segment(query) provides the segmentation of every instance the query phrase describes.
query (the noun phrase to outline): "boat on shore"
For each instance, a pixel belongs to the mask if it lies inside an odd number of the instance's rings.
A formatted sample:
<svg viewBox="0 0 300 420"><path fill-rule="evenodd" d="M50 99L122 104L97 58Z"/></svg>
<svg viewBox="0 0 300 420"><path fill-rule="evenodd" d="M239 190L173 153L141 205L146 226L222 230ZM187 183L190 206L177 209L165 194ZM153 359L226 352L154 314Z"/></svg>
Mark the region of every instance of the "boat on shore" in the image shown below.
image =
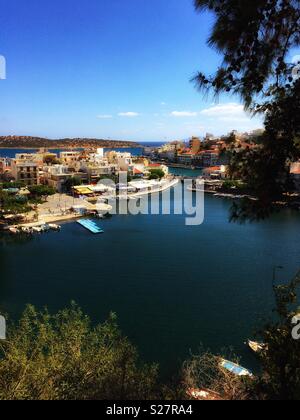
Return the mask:
<svg viewBox="0 0 300 420"><path fill-rule="evenodd" d="M246 343L251 350L255 353L258 354L266 350L266 345L264 343L260 343L255 341L248 340L248 342Z"/></svg>
<svg viewBox="0 0 300 420"><path fill-rule="evenodd" d="M220 367L231 373L236 376L243 377L253 377L253 374L247 369L233 362L223 359L221 359L220 363Z"/></svg>
<svg viewBox="0 0 300 420"><path fill-rule="evenodd" d="M37 223L29 225L21 226L12 226L8 228L9 233L13 234L14 235L23 234L28 235L46 233L50 231L50 230L55 231L60 231L61 227L59 225L55 224L48 224L43 222L41 223Z"/></svg>
<svg viewBox="0 0 300 420"><path fill-rule="evenodd" d="M49 228L54 231L59 231L61 230L61 226L56 224L48 224Z"/></svg>
<svg viewBox="0 0 300 420"><path fill-rule="evenodd" d="M199 401L220 401L224 400L219 393L206 389L199 389L189 388L186 393L189 397Z"/></svg>
<svg viewBox="0 0 300 420"><path fill-rule="evenodd" d="M18 229L14 227L10 227L8 230L11 234L15 234L14 235L19 233Z"/></svg>

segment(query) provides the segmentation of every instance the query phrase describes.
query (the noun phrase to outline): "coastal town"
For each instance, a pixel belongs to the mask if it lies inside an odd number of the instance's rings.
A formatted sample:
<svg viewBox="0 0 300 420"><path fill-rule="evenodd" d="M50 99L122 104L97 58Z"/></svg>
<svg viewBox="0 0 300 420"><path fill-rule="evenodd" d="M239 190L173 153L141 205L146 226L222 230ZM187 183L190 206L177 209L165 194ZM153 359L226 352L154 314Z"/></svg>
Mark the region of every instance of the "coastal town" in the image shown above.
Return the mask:
<svg viewBox="0 0 300 420"><path fill-rule="evenodd" d="M168 189L175 185L178 181L171 176L166 165L155 163L143 156L132 156L129 152L111 151L105 152L103 148L95 149L69 150L61 151L57 154L45 149L41 149L33 153L17 153L14 158L0 158L0 174L2 183L1 196L1 211L2 227L10 227L10 232L15 232L20 225L25 233L29 228L38 230L55 222L73 219L86 215L100 215L104 217L110 212L111 207L108 203L109 197L116 193L111 186L100 182L103 180L115 182L119 197L126 192L132 198ZM125 174L128 182L127 186L118 184L119 177L121 173Z"/></svg>
<svg viewBox="0 0 300 420"><path fill-rule="evenodd" d="M193 180L192 191L202 190L221 198L228 198L257 200L239 179L234 179L230 173L230 153L254 149L258 147L256 139L263 134L263 130L257 130L250 133L233 132L226 136L218 137L208 133L204 138L193 137L187 141L174 141L158 147L143 147L141 155L134 155L129 152L100 148L64 149L57 151L42 148L34 152L22 150L12 158L0 158L1 196L1 227L14 233L19 231L20 226L25 233L29 229L39 231L50 227L59 228L55 223L66 221L88 215L97 215L103 218L110 213L109 197L117 193L118 197L136 198L171 188L184 179L180 170L188 169L196 173L191 175ZM300 162L291 162L290 171L292 190L287 193L287 197L294 208L300 209L299 197L300 187ZM118 183L120 174L126 174L127 185ZM115 190L103 180L110 180L116 184ZM285 206L288 202L285 200L276 204ZM175 169L177 173L169 172ZM201 170L201 175L195 170Z"/></svg>

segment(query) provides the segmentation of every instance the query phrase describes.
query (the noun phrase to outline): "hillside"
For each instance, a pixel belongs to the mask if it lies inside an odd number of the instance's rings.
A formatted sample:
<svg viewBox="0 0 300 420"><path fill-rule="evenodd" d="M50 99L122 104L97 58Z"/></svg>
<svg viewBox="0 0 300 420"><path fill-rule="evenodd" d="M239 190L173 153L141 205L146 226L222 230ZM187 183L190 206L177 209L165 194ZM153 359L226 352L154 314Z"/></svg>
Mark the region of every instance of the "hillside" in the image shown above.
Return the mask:
<svg viewBox="0 0 300 420"><path fill-rule="evenodd" d="M64 148L62 149L81 148L93 148L97 147L112 148L132 148L139 147L139 144L135 142L114 140L107 140L88 138L77 138L71 139L69 138L54 140L36 137L26 136L0 136L0 148L26 148L33 149L40 148L57 149Z"/></svg>

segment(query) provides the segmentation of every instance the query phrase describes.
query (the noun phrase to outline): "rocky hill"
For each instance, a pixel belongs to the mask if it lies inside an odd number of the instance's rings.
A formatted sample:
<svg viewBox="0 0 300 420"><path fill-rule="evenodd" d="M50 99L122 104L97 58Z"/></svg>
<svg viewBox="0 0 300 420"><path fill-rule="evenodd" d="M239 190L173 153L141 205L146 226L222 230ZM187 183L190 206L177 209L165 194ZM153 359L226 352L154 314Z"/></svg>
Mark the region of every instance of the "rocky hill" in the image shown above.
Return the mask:
<svg viewBox="0 0 300 420"><path fill-rule="evenodd" d="M33 149L40 148L57 149L64 148L62 149L85 148L93 148L97 147L110 148L135 148L141 146L136 142L113 140L107 140L88 138L75 138L73 139L69 138L54 140L44 138L27 136L0 136L0 148L6 148Z"/></svg>

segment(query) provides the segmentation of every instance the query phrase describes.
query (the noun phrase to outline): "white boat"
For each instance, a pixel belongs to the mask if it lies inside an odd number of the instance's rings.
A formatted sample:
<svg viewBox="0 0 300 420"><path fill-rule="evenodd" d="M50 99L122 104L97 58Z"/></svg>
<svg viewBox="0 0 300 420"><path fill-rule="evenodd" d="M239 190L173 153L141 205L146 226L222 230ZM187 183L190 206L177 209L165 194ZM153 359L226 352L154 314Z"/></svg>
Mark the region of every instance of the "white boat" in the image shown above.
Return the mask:
<svg viewBox="0 0 300 420"><path fill-rule="evenodd" d="M36 233L42 233L43 229L40 227L33 227L32 230Z"/></svg>
<svg viewBox="0 0 300 420"><path fill-rule="evenodd" d="M247 344L251 350L255 353L260 353L266 349L266 345L262 343L257 342L249 340L248 340Z"/></svg>
<svg viewBox="0 0 300 420"><path fill-rule="evenodd" d="M246 377L253 377L253 374L247 369L242 367L237 364L227 360L223 359L221 359L220 363L220 367L235 375L235 376Z"/></svg>
<svg viewBox="0 0 300 420"><path fill-rule="evenodd" d="M50 229L56 231L60 231L61 229L61 227L59 225L55 224L50 224L48 225Z"/></svg>
<svg viewBox="0 0 300 420"><path fill-rule="evenodd" d="M196 399L194 400L199 400L204 401L202 400L209 401L219 401L223 400L223 399L220 394L210 390L206 389L197 389L191 388L187 390L187 395L191 398Z"/></svg>
<svg viewBox="0 0 300 420"><path fill-rule="evenodd" d="M19 231L15 228L14 227L10 227L9 230L9 232L13 234L17 234L18 232Z"/></svg>
<svg viewBox="0 0 300 420"><path fill-rule="evenodd" d="M31 234L32 233L32 229L28 227L22 227L21 230L21 232L27 234Z"/></svg>

